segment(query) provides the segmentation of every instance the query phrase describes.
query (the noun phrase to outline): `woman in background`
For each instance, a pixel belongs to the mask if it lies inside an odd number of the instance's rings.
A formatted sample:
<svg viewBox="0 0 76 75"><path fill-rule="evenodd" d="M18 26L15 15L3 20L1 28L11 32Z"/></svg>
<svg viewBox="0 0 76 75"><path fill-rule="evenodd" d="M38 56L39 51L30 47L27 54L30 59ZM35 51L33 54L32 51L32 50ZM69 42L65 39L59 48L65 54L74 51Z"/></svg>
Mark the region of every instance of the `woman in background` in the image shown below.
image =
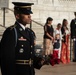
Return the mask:
<svg viewBox="0 0 76 75"><path fill-rule="evenodd" d="M43 36L44 40L44 52L43 57L44 55L45 59L48 59L48 56L52 54L53 54L53 42L54 38L53 35L54 29L52 25L52 23L53 19L50 17L48 17L44 26L44 38Z"/></svg>
<svg viewBox="0 0 76 75"><path fill-rule="evenodd" d="M63 19L62 28L61 27L62 37L62 44L61 55L61 59L62 63L64 63L65 64L70 62L70 49L69 46L70 48L69 44L70 46L69 38L69 34L70 36L69 30L67 26L68 25L68 21L65 19Z"/></svg>

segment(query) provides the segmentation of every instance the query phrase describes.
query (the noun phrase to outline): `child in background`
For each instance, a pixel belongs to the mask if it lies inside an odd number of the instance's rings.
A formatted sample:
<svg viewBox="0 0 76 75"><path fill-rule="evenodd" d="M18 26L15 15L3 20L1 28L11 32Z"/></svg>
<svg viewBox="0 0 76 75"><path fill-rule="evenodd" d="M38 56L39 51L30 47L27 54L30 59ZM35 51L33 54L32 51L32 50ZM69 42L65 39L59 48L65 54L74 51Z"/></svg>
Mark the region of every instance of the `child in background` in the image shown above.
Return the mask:
<svg viewBox="0 0 76 75"><path fill-rule="evenodd" d="M59 23L58 22L57 27L54 33L54 37L55 41L54 39L53 51L53 55L49 56L51 57L50 62L52 66L55 64L59 64L60 63L61 51L61 42L62 38L61 29L61 24Z"/></svg>
<svg viewBox="0 0 76 75"><path fill-rule="evenodd" d="M55 37L54 45L52 46L54 46L53 55L51 55L50 63L53 67L55 64L59 64L60 62L60 58L59 60L58 56L60 45L60 37L59 39L60 35L58 33Z"/></svg>

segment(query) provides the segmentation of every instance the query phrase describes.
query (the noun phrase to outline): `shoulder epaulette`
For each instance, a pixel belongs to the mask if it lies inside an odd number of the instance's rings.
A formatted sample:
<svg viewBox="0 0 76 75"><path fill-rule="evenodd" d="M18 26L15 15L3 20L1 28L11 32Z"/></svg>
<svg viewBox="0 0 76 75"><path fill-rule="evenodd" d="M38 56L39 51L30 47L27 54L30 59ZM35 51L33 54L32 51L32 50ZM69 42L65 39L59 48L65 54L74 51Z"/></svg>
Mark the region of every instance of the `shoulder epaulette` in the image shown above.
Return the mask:
<svg viewBox="0 0 76 75"><path fill-rule="evenodd" d="M11 27L10 25L10 30L11 30L16 27L16 25L12 25Z"/></svg>
<svg viewBox="0 0 76 75"><path fill-rule="evenodd" d="M34 33L35 32L31 29L27 27L28 30Z"/></svg>

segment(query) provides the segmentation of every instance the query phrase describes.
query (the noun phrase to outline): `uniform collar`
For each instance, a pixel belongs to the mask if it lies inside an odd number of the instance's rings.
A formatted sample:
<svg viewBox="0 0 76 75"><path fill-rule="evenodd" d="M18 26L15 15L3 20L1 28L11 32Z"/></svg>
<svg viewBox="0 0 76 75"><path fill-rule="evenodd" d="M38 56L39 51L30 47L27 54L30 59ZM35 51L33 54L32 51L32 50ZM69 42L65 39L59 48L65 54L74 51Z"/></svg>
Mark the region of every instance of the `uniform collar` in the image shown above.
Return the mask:
<svg viewBox="0 0 76 75"><path fill-rule="evenodd" d="M17 21L17 24L18 22L20 26L25 30L26 27L22 24Z"/></svg>

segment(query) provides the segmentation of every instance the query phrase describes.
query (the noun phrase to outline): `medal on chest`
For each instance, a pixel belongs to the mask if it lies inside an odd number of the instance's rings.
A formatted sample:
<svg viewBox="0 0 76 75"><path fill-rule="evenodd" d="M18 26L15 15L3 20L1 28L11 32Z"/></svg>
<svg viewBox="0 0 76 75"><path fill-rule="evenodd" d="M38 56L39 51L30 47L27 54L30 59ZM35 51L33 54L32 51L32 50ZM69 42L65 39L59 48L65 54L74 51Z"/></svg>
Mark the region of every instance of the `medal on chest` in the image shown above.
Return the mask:
<svg viewBox="0 0 76 75"><path fill-rule="evenodd" d="M19 51L19 53L23 53L24 51L24 49L22 47Z"/></svg>

